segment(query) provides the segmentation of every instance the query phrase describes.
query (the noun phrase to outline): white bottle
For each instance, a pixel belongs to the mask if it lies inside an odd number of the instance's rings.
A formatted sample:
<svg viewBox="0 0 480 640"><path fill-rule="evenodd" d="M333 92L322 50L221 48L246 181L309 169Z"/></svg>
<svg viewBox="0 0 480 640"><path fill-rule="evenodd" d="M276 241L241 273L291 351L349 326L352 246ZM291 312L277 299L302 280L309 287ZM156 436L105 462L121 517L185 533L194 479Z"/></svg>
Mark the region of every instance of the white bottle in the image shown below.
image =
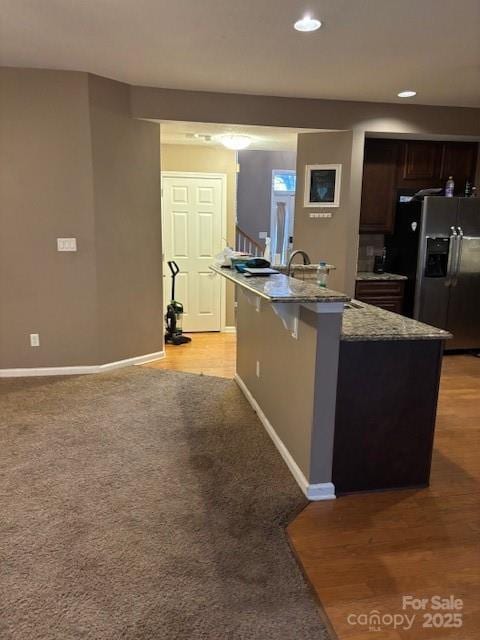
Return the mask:
<svg viewBox="0 0 480 640"><path fill-rule="evenodd" d="M445 190L445 196L448 197L453 197L454 193L455 183L453 179L453 176L449 176L449 177L446 183Z"/></svg>
<svg viewBox="0 0 480 640"><path fill-rule="evenodd" d="M270 237L267 236L265 239L265 245L264 256L263 254L264 259L270 262L271 262L271 241Z"/></svg>
<svg viewBox="0 0 480 640"><path fill-rule="evenodd" d="M317 284L321 287L327 287L328 270L326 262L321 261L317 269Z"/></svg>

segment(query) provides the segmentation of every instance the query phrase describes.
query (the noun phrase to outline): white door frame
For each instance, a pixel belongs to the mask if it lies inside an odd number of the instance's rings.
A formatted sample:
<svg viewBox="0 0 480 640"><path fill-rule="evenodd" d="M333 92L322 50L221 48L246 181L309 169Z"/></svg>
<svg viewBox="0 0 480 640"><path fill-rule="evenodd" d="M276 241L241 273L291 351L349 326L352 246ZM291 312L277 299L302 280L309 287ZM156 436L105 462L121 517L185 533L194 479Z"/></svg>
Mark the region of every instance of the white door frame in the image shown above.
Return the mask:
<svg viewBox="0 0 480 640"><path fill-rule="evenodd" d="M288 255L288 237L293 234L293 225L295 213L295 199L296 191L275 191L274 186L274 176L277 174L296 174L296 170L272 169L271 186L270 228L271 246L271 257L272 263L274 263L275 257L275 253L278 254L278 247L276 247L277 220L276 217L276 198L284 198L289 199L291 207L289 207L287 202L286 213L286 236L284 239L284 244L286 248L286 252ZM290 235L290 227L292 227L292 232Z"/></svg>
<svg viewBox="0 0 480 640"><path fill-rule="evenodd" d="M172 171L161 171L160 177L161 197L161 218L162 240L162 266L163 276L167 275L164 269L165 263L165 256L163 248L164 228L163 203L163 188L162 177L183 178L215 178L221 180L222 188L222 198L221 205L222 209L221 216L221 233L222 239L226 244L227 230L227 175L222 173L204 172ZM220 320L221 326L219 331L224 332L226 327L226 279L222 277L220 289L220 312L221 310ZM219 277L216 273L214 277ZM163 312L166 313L166 308Z"/></svg>

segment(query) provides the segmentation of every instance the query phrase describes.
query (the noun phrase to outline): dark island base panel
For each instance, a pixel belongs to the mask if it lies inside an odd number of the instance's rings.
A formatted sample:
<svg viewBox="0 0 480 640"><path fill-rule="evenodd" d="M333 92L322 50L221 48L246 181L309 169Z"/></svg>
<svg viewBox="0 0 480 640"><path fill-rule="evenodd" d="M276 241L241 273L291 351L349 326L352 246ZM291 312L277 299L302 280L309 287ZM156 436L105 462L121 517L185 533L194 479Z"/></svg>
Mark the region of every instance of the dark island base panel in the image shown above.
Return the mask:
<svg viewBox="0 0 480 640"><path fill-rule="evenodd" d="M419 341L341 342L340 347L332 479L337 495L361 491L428 486L429 482L443 347L443 341Z"/></svg>

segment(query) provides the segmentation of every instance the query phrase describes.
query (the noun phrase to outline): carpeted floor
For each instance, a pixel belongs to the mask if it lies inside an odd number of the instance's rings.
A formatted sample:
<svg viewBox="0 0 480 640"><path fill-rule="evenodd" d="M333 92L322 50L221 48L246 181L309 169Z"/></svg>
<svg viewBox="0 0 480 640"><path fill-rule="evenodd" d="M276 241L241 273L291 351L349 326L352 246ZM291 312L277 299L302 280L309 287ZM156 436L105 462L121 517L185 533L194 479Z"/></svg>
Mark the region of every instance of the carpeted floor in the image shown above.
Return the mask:
<svg viewBox="0 0 480 640"><path fill-rule="evenodd" d="M305 500L265 432L232 380L133 367L109 374L63 378L37 378L0 380L0 640L325 640L328 636L316 605L290 551L283 528L288 519L305 505Z"/></svg>

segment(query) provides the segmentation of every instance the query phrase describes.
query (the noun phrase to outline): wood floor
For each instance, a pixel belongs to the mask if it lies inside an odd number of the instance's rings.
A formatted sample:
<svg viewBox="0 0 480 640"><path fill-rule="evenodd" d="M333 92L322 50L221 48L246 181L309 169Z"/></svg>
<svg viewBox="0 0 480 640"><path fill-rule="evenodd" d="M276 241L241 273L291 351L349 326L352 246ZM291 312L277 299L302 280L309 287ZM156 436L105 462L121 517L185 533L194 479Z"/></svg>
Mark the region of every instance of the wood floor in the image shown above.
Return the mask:
<svg viewBox="0 0 480 640"><path fill-rule="evenodd" d="M479 481L480 469L480 359L469 356L446 356L444 360L436 429L435 447L430 488L421 490L395 491L342 497L334 501L311 503L289 526L288 533L294 551L319 600L332 629L332 637L341 640L471 640L480 638L480 553L479 549L480 527ZM418 610L411 630L393 629L387 624L379 631L371 631L367 626L349 624L348 615L368 614L373 610L386 614L413 613L402 609L402 595L411 595L423 598L456 596L464 601L462 628L421 628L423 612ZM167 358L147 365L232 378L235 371L235 335L216 334L194 334L191 345L167 348Z"/></svg>
<svg viewBox="0 0 480 640"><path fill-rule="evenodd" d="M290 525L288 531L294 550L330 621L340 640L362 640L378 638L382 640L442 640L446 639L471 640L480 638L480 553L479 549L480 519L479 489L480 461L479 443L480 423L480 359L469 356L446 356L444 360L436 429L435 447L430 488L416 491L397 491L341 497L335 501L310 504ZM348 624L349 614L369 614L373 609L385 614L407 613L402 608L402 595L413 595L424 599L435 595L446 597L453 595L464 600L463 628L422 628L423 611L418 612L411 630L394 630L386 624L381 631L369 631L367 626Z"/></svg>
<svg viewBox="0 0 480 640"><path fill-rule="evenodd" d="M233 378L235 373L236 351L236 334L212 332L210 333L198 333L190 334L192 342L180 346L166 345L166 355L164 359L151 362L143 366L156 368L167 369L228 378Z"/></svg>

